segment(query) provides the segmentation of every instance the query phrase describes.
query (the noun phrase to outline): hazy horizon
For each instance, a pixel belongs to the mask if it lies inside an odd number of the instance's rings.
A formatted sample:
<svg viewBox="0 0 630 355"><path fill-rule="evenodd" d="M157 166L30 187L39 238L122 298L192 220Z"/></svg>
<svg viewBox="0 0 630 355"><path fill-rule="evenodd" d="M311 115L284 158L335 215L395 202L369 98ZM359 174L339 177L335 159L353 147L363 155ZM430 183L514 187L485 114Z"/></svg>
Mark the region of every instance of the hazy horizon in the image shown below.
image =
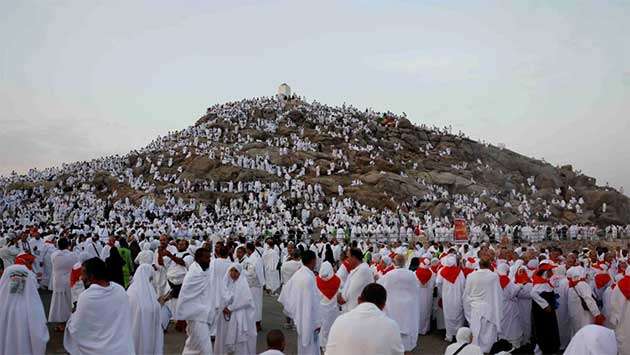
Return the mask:
<svg viewBox="0 0 630 355"><path fill-rule="evenodd" d="M622 2L470 2L455 4L433 1L417 2L393 1L382 4L351 1L341 4L325 1L319 3L234 1L225 4L148 1L93 3L74 1L46 2L5 2L0 2L0 38L5 48L0 60L0 174L52 166L126 152L144 146L159 135L191 125L213 104L253 97L273 95L278 84L286 81L298 95L330 105L351 104L356 107L405 113L416 124L452 126L455 134L459 129L473 139L506 144L508 149L558 165L567 164L615 188L630 186L630 140L626 137L630 124L630 3Z"/></svg>

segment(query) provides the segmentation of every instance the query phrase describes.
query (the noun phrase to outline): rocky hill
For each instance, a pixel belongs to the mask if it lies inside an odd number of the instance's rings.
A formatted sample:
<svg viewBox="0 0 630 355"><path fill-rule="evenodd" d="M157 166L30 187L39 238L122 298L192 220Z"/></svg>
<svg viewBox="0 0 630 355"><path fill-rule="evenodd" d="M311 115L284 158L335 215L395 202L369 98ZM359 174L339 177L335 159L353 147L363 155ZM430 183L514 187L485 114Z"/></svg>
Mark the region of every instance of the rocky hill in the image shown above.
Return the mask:
<svg viewBox="0 0 630 355"><path fill-rule="evenodd" d="M390 113L378 113L346 106L333 107L292 97L288 99L258 98L213 106L192 126L156 139L147 147L124 155L65 165L59 168L4 178L2 184L5 190L58 186L61 180L72 190L80 181L84 190L92 188L100 199L128 197L136 205L147 195L164 204L170 196L207 204L213 203L218 199L224 203L248 193L238 185L257 182L265 186L287 186L287 181L321 188L324 198L319 201L309 201L289 188L275 189L286 206L314 204L312 217L318 216L325 220L337 202L345 199L360 207L365 218L383 209L404 214L431 215L433 219L463 217L477 223L514 224L518 223L624 225L630 223L630 200L613 189L597 186L595 179L575 171L570 165L559 167L504 149L472 140L462 135L451 134L450 130L413 125L420 120Z"/></svg>

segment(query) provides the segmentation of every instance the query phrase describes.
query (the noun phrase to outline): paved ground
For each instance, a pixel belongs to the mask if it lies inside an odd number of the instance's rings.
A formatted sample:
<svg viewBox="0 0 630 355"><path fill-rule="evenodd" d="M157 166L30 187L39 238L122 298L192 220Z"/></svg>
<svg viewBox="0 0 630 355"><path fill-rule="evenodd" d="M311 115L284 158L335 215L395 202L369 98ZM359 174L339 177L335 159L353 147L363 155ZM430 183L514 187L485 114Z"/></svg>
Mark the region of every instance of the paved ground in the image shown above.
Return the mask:
<svg viewBox="0 0 630 355"><path fill-rule="evenodd" d="M287 339L287 347L284 352L287 354L296 354L296 331L282 328L284 317L281 306L274 297L265 295L263 309L263 331L258 334L257 351L262 352L266 349L265 337L268 330L276 328L283 331ZM421 354L434 355L443 354L447 345L443 340L443 335L438 333L420 337L418 342L419 346L412 354ZM177 332L170 328L165 335L165 354L181 354L185 340L185 334ZM51 326L49 327L51 338L47 347L47 354L65 354L63 346L63 334L54 332ZM48 310L51 296L49 292L44 292L42 296L46 313Z"/></svg>

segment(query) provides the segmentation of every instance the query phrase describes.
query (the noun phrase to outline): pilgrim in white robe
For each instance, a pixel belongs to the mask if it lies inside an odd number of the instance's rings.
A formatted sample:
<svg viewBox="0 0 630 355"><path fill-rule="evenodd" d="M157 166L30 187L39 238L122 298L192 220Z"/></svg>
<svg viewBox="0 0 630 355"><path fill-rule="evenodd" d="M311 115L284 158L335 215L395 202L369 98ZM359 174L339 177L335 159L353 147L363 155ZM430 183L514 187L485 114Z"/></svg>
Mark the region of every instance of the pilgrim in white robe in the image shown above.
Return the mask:
<svg viewBox="0 0 630 355"><path fill-rule="evenodd" d="M369 267L366 263L361 263L349 273L346 280L343 285L341 296L346 303L342 305L342 309L344 312L348 312L355 308L358 304L358 298L367 285L374 282L373 274Z"/></svg>
<svg viewBox="0 0 630 355"><path fill-rule="evenodd" d="M611 300L611 317L609 321L615 331L619 352L621 354L630 354L630 267L627 267L625 273L625 277L619 281L612 291Z"/></svg>
<svg viewBox="0 0 630 355"><path fill-rule="evenodd" d="M502 301L501 324L499 331L499 338L507 340L514 346L518 348L522 339L523 333L519 317L518 298L519 287L514 284L508 277L507 264L500 264L498 268L499 277L502 294Z"/></svg>
<svg viewBox="0 0 630 355"><path fill-rule="evenodd" d="M443 268L438 272L438 276L436 280L436 285L438 286L442 301L442 307L446 332L446 340L452 340L458 329L464 325L465 320L462 299L465 283L465 278L463 272L455 264L454 257L447 257ZM445 277L450 277L448 268L458 268L453 274L457 274L450 280Z"/></svg>
<svg viewBox="0 0 630 355"><path fill-rule="evenodd" d="M255 310L255 318L256 322L260 322L262 319L262 310L263 306L262 302L263 294L263 287L265 282L263 261L255 250L251 255L247 256L242 263L244 273L248 284L256 307Z"/></svg>
<svg viewBox="0 0 630 355"><path fill-rule="evenodd" d="M282 304L284 308L284 313L294 321L298 335L298 354L320 354L319 331L321 328L321 317L322 313L320 303L320 297L313 271L303 265L291 278L283 288L277 301Z"/></svg>
<svg viewBox="0 0 630 355"><path fill-rule="evenodd" d="M295 260L288 260L283 263L281 267L281 271L282 281L283 284L286 284L295 272L297 272L302 265L303 264L299 261Z"/></svg>
<svg viewBox="0 0 630 355"><path fill-rule="evenodd" d="M558 321L558 326L560 337L560 349L565 349L571 338L571 333L570 320L568 308L568 299L569 283L567 278L561 274L556 277L556 270L561 268L559 267L554 270L554 277L552 280L554 288L554 291L558 296L557 300L558 304L556 311L556 317Z"/></svg>
<svg viewBox="0 0 630 355"><path fill-rule="evenodd" d="M216 257L218 258L213 258L210 264L208 274L209 272L210 281L212 288L211 293L212 291L213 304L218 306L220 302L221 296L221 288L216 285L221 285L224 277L229 267L233 263L231 261L225 258ZM214 336L216 335L216 327L218 322L216 318L211 327L211 335ZM220 317L218 307L215 313L215 317Z"/></svg>
<svg viewBox="0 0 630 355"><path fill-rule="evenodd" d="M41 286L46 288L50 290L52 289L52 261L51 257L53 253L57 250L52 242L45 242L43 248L42 254L43 270L42 277L40 283Z"/></svg>
<svg viewBox="0 0 630 355"><path fill-rule="evenodd" d="M136 354L154 354L158 355L163 353L164 336L161 324L160 312L161 308L154 288L151 282L154 269L150 264L141 264L136 270L131 283L127 291L131 310L131 325L133 333L134 347Z"/></svg>
<svg viewBox="0 0 630 355"><path fill-rule="evenodd" d="M141 250L137 255L134 261L135 263L139 265L144 264L150 264L153 262L154 258L154 253L150 248L150 243L145 243L141 245Z"/></svg>
<svg viewBox="0 0 630 355"><path fill-rule="evenodd" d="M341 287L341 280L334 272L332 265L328 261L324 261L321 265L316 281L318 289L320 293L321 299L322 322L320 334L320 347L324 349L326 345L331 326L339 315L340 313L339 306L337 300L337 295Z"/></svg>
<svg viewBox="0 0 630 355"><path fill-rule="evenodd" d="M131 315L128 297L123 287L110 281L108 286L104 287L97 284L93 284L80 294L75 311L68 321L64 336L64 348L72 355L78 354L85 355L118 354L135 354L131 328Z"/></svg>
<svg viewBox="0 0 630 355"><path fill-rule="evenodd" d="M580 280L574 287L570 287L568 291L568 312L570 320L571 336L573 337L582 327L593 323L594 317L600 315L600 311L595 301L592 296L592 288L585 282ZM587 307L585 310L582 303L582 299Z"/></svg>
<svg viewBox="0 0 630 355"><path fill-rule="evenodd" d="M49 322L58 322L62 323L67 321L72 313L72 296L70 284L70 275L73 267L78 261L77 255L66 249L57 251L51 256L53 269L52 280L52 287L53 291L49 313Z"/></svg>
<svg viewBox="0 0 630 355"><path fill-rule="evenodd" d="M223 354L232 353L236 355L247 355L256 353L256 341L257 333L255 321L255 303L248 284L243 274L243 270L240 264L234 263L228 269L220 285L221 291L220 303L218 308L218 312L215 343L213 351L217 354ZM235 280L229 275L232 268L239 272L239 277ZM229 309L231 313L228 317L222 312L225 308Z"/></svg>
<svg viewBox="0 0 630 355"><path fill-rule="evenodd" d="M0 280L0 354L44 355L46 349L46 345L49 339L49 333L46 324L46 318L42 302L37 290L38 286L35 274L23 265L11 265L6 268Z"/></svg>
<svg viewBox="0 0 630 355"><path fill-rule="evenodd" d="M407 352L412 351L416 346L418 338L418 328L419 326L418 317L420 306L418 295L419 293L419 286L415 274L407 268L396 268L383 276L377 281L387 290L387 300L384 311L387 316L392 319L398 324L404 348Z"/></svg>
<svg viewBox="0 0 630 355"><path fill-rule="evenodd" d="M531 334L532 314L531 316L532 302L531 292L533 285L527 276L526 267L519 267L515 276L515 285L519 288L517 294L519 314L518 318L521 325L520 328L522 329L523 333L520 343L520 346L531 343Z"/></svg>
<svg viewBox="0 0 630 355"><path fill-rule="evenodd" d="M462 327L457 331L456 338L456 342L448 346L445 351L444 355L453 355L457 352L457 355L483 355L483 353L479 346L471 343L472 333L470 329L466 327Z"/></svg>
<svg viewBox="0 0 630 355"><path fill-rule="evenodd" d="M400 331L396 322L391 319L373 303L365 302L358 305L350 311L339 316L333 324L331 328L326 348L326 355L370 354L389 355L400 355L404 354L404 349L401 338Z"/></svg>
<svg viewBox="0 0 630 355"><path fill-rule="evenodd" d="M436 277L429 267L421 263L415 274L418 281L419 288L418 289L419 313L418 319L419 323L418 334L424 335L429 332L430 328L433 304L433 293L435 285L435 281Z"/></svg>
<svg viewBox="0 0 630 355"><path fill-rule="evenodd" d="M207 270L203 270L201 266L195 261L189 268L184 278L177 302L175 318L179 320L185 320L187 323L186 331L187 337L184 347L183 354L188 355L209 355L213 354L213 350L210 335L210 329L216 313L216 306L213 302L212 285L210 281L210 276Z"/></svg>
<svg viewBox="0 0 630 355"><path fill-rule="evenodd" d="M469 274L466 281L463 298L463 305L465 314L473 334L473 344L477 345L485 352L489 352L492 346L497 340L498 332L501 326L502 312L502 302L503 298L498 275L488 269L483 268Z"/></svg>
<svg viewBox="0 0 630 355"><path fill-rule="evenodd" d="M590 324L583 327L577 332L565 350L564 354L571 355L624 355L629 354L620 348L618 349L614 331L602 326Z"/></svg>
<svg viewBox="0 0 630 355"><path fill-rule="evenodd" d="M280 257L276 248L274 247L268 247L264 252L262 256L263 263L264 267L265 277L265 286L271 293L275 293L280 287L280 273L278 269L278 264L280 260Z"/></svg>

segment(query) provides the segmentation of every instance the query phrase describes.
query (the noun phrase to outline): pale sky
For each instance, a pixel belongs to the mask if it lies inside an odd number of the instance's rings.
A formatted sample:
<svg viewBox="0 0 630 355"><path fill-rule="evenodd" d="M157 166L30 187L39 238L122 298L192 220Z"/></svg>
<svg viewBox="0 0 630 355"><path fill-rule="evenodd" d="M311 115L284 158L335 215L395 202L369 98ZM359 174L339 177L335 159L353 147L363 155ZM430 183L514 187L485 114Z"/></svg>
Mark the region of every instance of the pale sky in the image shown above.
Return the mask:
<svg viewBox="0 0 630 355"><path fill-rule="evenodd" d="M329 104L350 103L357 107L406 113L413 122L439 126L450 125L476 139L505 144L512 150L556 164L571 163L603 184L630 187L630 1L308 1L92 1L0 0L0 174L120 153L144 146L158 135L189 126L213 104L257 96L272 96L280 82L288 82L297 94Z"/></svg>

